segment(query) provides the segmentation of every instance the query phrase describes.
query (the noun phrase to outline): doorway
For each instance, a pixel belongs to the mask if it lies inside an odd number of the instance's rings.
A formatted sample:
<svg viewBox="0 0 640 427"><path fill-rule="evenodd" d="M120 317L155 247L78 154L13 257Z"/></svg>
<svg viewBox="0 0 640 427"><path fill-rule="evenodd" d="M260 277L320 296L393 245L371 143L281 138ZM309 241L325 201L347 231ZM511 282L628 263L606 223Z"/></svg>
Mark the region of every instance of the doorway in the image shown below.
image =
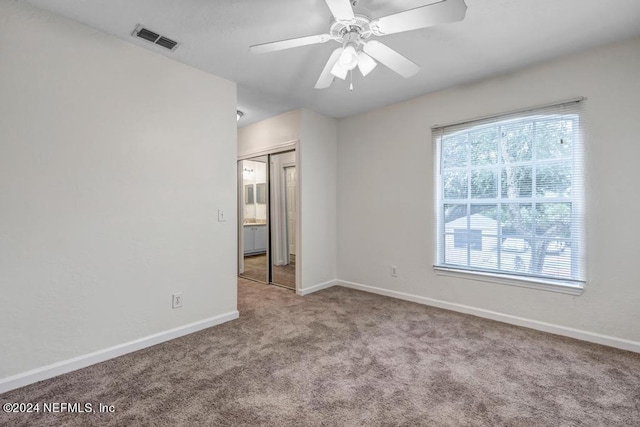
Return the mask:
<svg viewBox="0 0 640 427"><path fill-rule="evenodd" d="M297 206L296 193L297 189L296 158L295 150L244 159L238 162L239 240L238 268L239 276L262 283L274 285L296 290L296 226Z"/></svg>

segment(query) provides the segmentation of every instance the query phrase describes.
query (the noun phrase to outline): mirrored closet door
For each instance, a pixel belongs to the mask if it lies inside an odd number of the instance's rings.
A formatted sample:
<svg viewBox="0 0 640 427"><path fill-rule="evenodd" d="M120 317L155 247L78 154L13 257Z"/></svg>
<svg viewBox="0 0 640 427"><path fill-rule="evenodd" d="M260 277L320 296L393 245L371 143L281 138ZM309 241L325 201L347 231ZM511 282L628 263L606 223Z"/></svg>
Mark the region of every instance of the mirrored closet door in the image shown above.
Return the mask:
<svg viewBox="0 0 640 427"><path fill-rule="evenodd" d="M242 255L239 264L239 275L245 278L267 283L269 279L268 274L267 248L268 240L268 207L267 200L268 156L239 161L239 193L240 207L239 211L240 243Z"/></svg>
<svg viewBox="0 0 640 427"><path fill-rule="evenodd" d="M275 154L270 156L270 181L271 185L270 200L270 210L272 237L271 246L271 283L286 287L295 290L295 276L296 268L295 257L296 181L295 151Z"/></svg>
<svg viewBox="0 0 640 427"><path fill-rule="evenodd" d="M295 151L288 151L239 161L238 179L239 197L239 276L264 283L276 285L296 290L296 229L297 195L296 162Z"/></svg>

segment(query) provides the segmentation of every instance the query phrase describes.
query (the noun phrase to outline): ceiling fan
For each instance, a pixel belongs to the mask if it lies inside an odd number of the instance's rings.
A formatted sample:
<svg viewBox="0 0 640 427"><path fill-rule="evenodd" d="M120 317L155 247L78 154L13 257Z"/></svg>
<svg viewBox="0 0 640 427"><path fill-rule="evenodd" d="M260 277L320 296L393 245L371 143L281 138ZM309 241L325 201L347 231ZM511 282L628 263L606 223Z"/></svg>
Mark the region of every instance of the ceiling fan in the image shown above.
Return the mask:
<svg viewBox="0 0 640 427"><path fill-rule="evenodd" d="M407 79L420 71L420 66L400 54L377 40L369 40L373 35L377 37L424 28L444 23L460 21L465 17L467 7L464 0L432 0L429 4L372 20L369 12L356 6L359 0L325 0L333 16L328 33L290 39L254 45L249 48L251 53L265 53L308 45L326 43L331 39L343 45L333 51L315 85L316 89L328 88L336 77L344 80L350 71L357 67L363 76L369 74L379 62Z"/></svg>

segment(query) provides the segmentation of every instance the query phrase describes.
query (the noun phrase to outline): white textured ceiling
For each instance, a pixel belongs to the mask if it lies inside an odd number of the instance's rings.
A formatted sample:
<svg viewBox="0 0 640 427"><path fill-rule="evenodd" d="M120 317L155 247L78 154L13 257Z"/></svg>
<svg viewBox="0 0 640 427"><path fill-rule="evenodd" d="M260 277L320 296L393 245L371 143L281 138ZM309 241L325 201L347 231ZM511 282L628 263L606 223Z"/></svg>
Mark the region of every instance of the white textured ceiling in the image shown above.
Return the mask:
<svg viewBox="0 0 640 427"><path fill-rule="evenodd" d="M333 117L344 117L459 84L477 80L592 47L640 35L640 0L466 0L467 14L463 21L384 37L382 41L421 66L422 70L414 77L406 80L383 66L378 66L365 78L353 72L355 90L350 92L346 81L336 80L329 89L315 90L314 85L330 54L338 45L333 42L259 55L248 53L248 46L255 44L327 32L332 15L323 0L22 0L174 59L238 83L238 108L245 112L241 126L296 108L305 107ZM359 5L368 8L374 18L427 4L434 0L361 0ZM137 23L180 42L178 49L172 52L130 36Z"/></svg>

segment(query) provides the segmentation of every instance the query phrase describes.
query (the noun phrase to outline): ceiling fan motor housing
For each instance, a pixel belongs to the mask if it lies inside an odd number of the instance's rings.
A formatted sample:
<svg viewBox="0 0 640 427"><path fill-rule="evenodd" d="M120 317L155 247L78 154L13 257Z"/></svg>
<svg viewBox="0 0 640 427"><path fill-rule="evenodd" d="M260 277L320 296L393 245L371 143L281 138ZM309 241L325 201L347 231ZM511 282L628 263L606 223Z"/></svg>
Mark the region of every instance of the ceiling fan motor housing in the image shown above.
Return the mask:
<svg viewBox="0 0 640 427"><path fill-rule="evenodd" d="M355 15L354 19L347 22L334 20L331 25L329 33L332 39L344 42L348 41L353 37L353 33L358 35L358 41L367 39L373 34L370 27L371 19L364 15Z"/></svg>
<svg viewBox="0 0 640 427"><path fill-rule="evenodd" d="M361 45L363 45L362 27L354 24L353 25L349 24L340 29L340 37L337 41L342 41L343 46L343 50L340 56L339 61L343 67L344 67L348 70L353 70L358 64L359 53L361 52Z"/></svg>

